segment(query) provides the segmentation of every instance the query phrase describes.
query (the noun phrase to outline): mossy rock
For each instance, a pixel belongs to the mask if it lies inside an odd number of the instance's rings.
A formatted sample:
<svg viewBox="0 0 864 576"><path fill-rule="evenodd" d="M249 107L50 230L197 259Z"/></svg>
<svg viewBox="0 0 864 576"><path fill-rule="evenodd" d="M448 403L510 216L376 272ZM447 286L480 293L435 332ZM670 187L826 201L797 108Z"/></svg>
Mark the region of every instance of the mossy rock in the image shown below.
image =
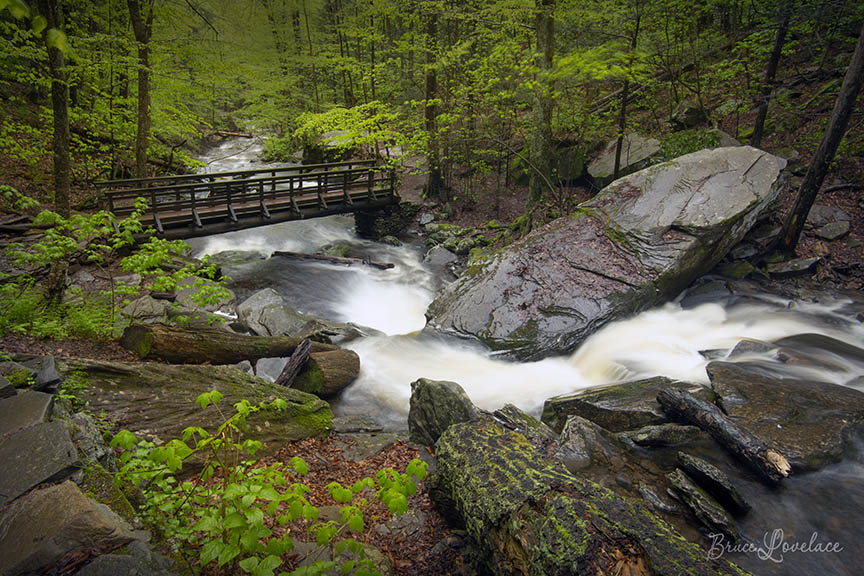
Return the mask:
<svg viewBox="0 0 864 576"><path fill-rule="evenodd" d="M699 546L686 540L638 499L624 498L592 482L570 474L560 463L541 453L522 435L490 419L454 424L440 438L436 446L438 470L432 479L432 496L448 518L462 522L480 552L480 570L498 574L548 574L567 575L627 573L720 576L747 573L723 559L711 560Z"/></svg>
<svg viewBox="0 0 864 576"><path fill-rule="evenodd" d="M139 495L136 489L130 485L123 487L118 486L113 475L97 463L84 468L80 487L85 494L101 503L106 505L128 522L133 523L137 514L131 502L138 500Z"/></svg>
<svg viewBox="0 0 864 576"><path fill-rule="evenodd" d="M281 398L289 404L285 411L265 410L250 416L247 422L247 437L265 442L265 449L256 456L271 452L289 441L326 434L332 426L332 413L328 403L310 394L276 385L227 366L171 365L152 363L77 360L64 363L60 370L79 370L85 373L90 385L83 395L91 410L102 413L119 428L128 430L139 436L165 441L181 437L183 430L190 426L201 426L211 432L224 421L218 410L230 412L233 404L244 399L255 405ZM194 402L198 395L212 390L219 390L224 397L218 409L212 405L203 410Z"/></svg>

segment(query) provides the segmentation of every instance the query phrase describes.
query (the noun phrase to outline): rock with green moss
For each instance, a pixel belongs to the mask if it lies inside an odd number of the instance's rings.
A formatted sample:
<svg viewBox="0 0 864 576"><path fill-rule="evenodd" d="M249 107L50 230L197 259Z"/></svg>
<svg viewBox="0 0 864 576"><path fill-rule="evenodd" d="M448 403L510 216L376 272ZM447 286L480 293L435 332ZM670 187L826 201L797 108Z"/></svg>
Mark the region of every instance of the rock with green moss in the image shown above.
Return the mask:
<svg viewBox="0 0 864 576"><path fill-rule="evenodd" d="M672 299L698 277L708 272L739 242L778 194L785 161L763 151L746 146L698 151L617 180L588 202L581 204L574 215L555 220L495 254L486 264L468 272L440 293L427 312L430 328L479 339L490 347L523 359L536 359L570 352L603 324Z"/></svg>
<svg viewBox="0 0 864 576"><path fill-rule="evenodd" d="M474 405L463 389L458 383L447 381L438 381L421 378L411 384L410 409L408 419L410 441L426 445L433 445L447 428L455 423L467 421L477 418L481 413Z"/></svg>
<svg viewBox="0 0 864 576"><path fill-rule="evenodd" d="M0 376L4 377L10 384L16 388L20 388L28 386L35 383L36 371L15 361L7 361L5 362L0 362Z"/></svg>
<svg viewBox="0 0 864 576"><path fill-rule="evenodd" d="M640 500L624 498L594 483L571 474L557 461L537 451L524 436L489 419L452 425L440 438L436 446L438 469L432 480L432 497L448 517L463 524L480 552L481 570L497 574L545 574L568 575L630 573L685 576L742 575L746 573L724 560L710 560L700 547L687 541Z"/></svg>
<svg viewBox="0 0 864 576"><path fill-rule="evenodd" d="M181 436L184 429L190 426L200 426L212 432L224 420L219 411L230 413L232 404L244 399L254 404L282 398L288 405L285 411L266 410L252 415L248 421L247 436L265 443L264 454L278 448L287 441L326 434L332 426L332 413L328 404L315 396L296 390L275 385L227 366L171 365L152 363L77 360L65 362L60 369L83 371L90 384L82 396L94 413L102 413L119 428L126 429L139 436L167 441ZM218 390L225 396L218 408L212 405L203 410L194 403L198 395L212 390Z"/></svg>

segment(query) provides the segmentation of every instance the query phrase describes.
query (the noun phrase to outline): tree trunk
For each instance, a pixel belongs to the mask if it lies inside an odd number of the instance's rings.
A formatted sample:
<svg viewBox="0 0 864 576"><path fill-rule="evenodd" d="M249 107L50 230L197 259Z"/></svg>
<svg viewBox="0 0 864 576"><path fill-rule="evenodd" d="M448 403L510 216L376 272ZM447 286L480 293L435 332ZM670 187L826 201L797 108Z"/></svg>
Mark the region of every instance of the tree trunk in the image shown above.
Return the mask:
<svg viewBox="0 0 864 576"><path fill-rule="evenodd" d="M151 106L149 57L150 51L149 42L152 34L153 12L154 0L127 0L131 20L135 37L138 44L138 77L137 118L138 122L135 146L135 174L139 179L147 176L147 156L151 127Z"/></svg>
<svg viewBox="0 0 864 576"><path fill-rule="evenodd" d="M441 172L437 124L438 107L436 103L437 93L437 83L436 58L434 49L437 36L437 14L432 13L428 15L426 23L425 58L424 86L425 110L425 128L428 140L427 159L429 173L425 193L427 197L436 198L440 195L443 189L443 181Z"/></svg>
<svg viewBox="0 0 864 576"><path fill-rule="evenodd" d="M856 48L841 87L830 118L829 124L813 157L798 192L794 205L788 214L780 247L784 251L793 253L809 213L844 134L864 79L864 24L863 22Z"/></svg>
<svg viewBox="0 0 864 576"><path fill-rule="evenodd" d="M553 105L551 79L542 77L550 72L553 64L555 43L554 36L554 0L536 0L536 45L538 74L540 78L539 87L535 90L534 117L532 130L531 161L533 168L530 175L529 188L529 202L533 204L539 203L553 186L553 147L551 126Z"/></svg>
<svg viewBox="0 0 864 576"><path fill-rule="evenodd" d="M70 217L70 134L68 112L69 91L66 74L64 54L58 46L48 44L49 32L60 29L61 23L58 2L54 0L39 0L39 8L46 21L47 25L43 33L47 48L51 78L51 94L53 114L53 166L55 183L54 196L56 211L65 218Z"/></svg>
<svg viewBox="0 0 864 576"><path fill-rule="evenodd" d="M617 179L619 174L621 157L626 127L626 110L629 93L630 83L629 78L625 77L621 92L621 97L618 126L618 133L613 174L613 180ZM641 19L641 15L637 7L635 26L631 40L630 51L632 52L636 50ZM632 56L627 64L632 65Z"/></svg>
<svg viewBox="0 0 864 576"><path fill-rule="evenodd" d="M695 425L709 433L716 441L734 456L745 463L771 485L778 485L783 478L787 477L791 468L787 460L778 452L764 445L760 440L728 418L713 404L699 399L684 390L668 388L659 393L657 400L664 412L677 421Z"/></svg>
<svg viewBox="0 0 864 576"><path fill-rule="evenodd" d="M750 142L753 147L760 147L770 96L773 91L776 74L789 25L790 15L789 0L784 0L780 7L778 17L778 26L774 44L766 70L765 78L760 97L754 129Z"/></svg>
<svg viewBox="0 0 864 576"><path fill-rule="evenodd" d="M271 337L238 335L219 328L206 327L186 328L174 327L160 324L131 326L125 330L120 342L123 347L138 354L142 358L156 359L171 363L192 364L232 364L247 360L253 361L262 358L290 357L303 339L290 337ZM312 353L340 350L337 346L316 342L312 342Z"/></svg>

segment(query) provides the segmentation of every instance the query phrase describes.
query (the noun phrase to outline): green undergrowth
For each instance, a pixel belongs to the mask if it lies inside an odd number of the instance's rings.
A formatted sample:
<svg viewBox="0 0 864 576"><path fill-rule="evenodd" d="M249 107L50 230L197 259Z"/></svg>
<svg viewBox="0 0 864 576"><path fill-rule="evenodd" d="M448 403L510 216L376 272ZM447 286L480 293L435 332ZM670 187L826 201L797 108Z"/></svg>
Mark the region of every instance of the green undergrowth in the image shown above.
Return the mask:
<svg viewBox="0 0 864 576"><path fill-rule="evenodd" d="M291 567L284 560L295 549L291 533L280 527L303 525L308 541L316 543L308 559L324 557L323 548L333 560L318 560L290 572L280 571L280 575L298 576L332 574L372 575L380 573L361 545L353 536L362 533L366 526L365 512L371 504L370 498L382 501L394 515L408 511L408 498L417 492L417 484L426 476L426 464L418 460L411 461L403 474L388 468L346 487L334 481L326 487L331 499L341 506L339 520L318 521L318 510L307 498L310 489L301 480L308 472L307 463L296 456L287 463L278 462L265 466L257 465L250 459L262 446L261 442L244 438L247 417L256 412L270 410L283 411L288 407L284 400L252 404L245 400L235 403L232 411L223 411L219 405L223 397L217 390L199 395L195 402L203 409L211 405L217 407L222 423L212 435L200 427L188 427L181 437L160 445L136 438L130 431L120 431L110 444L120 449L120 469L115 479L119 485L130 484L142 489L144 500L140 515L184 561L189 569L196 574L247 573L256 576L273 576L282 566ZM203 459L203 470L198 476L184 480L177 477L193 457L197 463Z"/></svg>

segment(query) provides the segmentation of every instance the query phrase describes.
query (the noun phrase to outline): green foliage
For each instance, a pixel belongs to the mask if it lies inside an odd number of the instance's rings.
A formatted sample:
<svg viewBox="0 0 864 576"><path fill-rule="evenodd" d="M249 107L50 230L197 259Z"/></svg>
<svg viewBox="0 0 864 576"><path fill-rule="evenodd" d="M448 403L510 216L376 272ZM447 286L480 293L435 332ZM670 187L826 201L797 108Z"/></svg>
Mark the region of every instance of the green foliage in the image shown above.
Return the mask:
<svg viewBox="0 0 864 576"><path fill-rule="evenodd" d="M76 370L65 374L64 378L56 394L58 398L69 402L73 410L77 412L84 408L84 404L82 398L83 391L90 385L85 372Z"/></svg>
<svg viewBox="0 0 864 576"><path fill-rule="evenodd" d="M661 153L664 158L668 160L693 152L707 148L716 147L719 143L719 138L716 132L701 130L685 130L670 134L661 142Z"/></svg>
<svg viewBox="0 0 864 576"><path fill-rule="evenodd" d="M365 525L363 512L370 504L365 494L372 492L396 515L407 511L407 498L416 493L416 483L426 476L425 462L413 461L403 474L391 469L380 470L375 479L366 478L349 487L334 482L326 487L334 501L342 505L339 521L317 522L318 510L307 499L309 488L296 478L308 474L308 466L297 456L286 465L278 462L267 466L257 466L245 457L254 455L262 446L260 442L243 438L248 416L263 410L285 410L284 400L253 405L246 401L235 403L233 413L224 413L219 405L224 396L216 390L201 395L195 401L202 409L214 406L223 421L213 433L196 426L184 429L182 437L158 446L152 442L138 439L129 431L120 431L110 443L122 451L117 481L130 483L141 488L146 499L141 513L191 565L198 565L203 572L222 570L243 572L259 576L272 576L283 563L283 557L292 551L293 543L288 532L280 536L272 528L300 522L318 546L351 551L353 560L334 562L317 561L309 568L302 568L290 574L330 574L333 569L341 569L341 573L377 574L375 567L365 554L361 545L347 534L363 532ZM203 472L194 480L179 481L176 476L193 457L203 464Z"/></svg>
<svg viewBox="0 0 864 576"><path fill-rule="evenodd" d="M22 194L12 187L7 185L0 185L0 208L4 211L26 212L38 207L38 202L31 198Z"/></svg>

